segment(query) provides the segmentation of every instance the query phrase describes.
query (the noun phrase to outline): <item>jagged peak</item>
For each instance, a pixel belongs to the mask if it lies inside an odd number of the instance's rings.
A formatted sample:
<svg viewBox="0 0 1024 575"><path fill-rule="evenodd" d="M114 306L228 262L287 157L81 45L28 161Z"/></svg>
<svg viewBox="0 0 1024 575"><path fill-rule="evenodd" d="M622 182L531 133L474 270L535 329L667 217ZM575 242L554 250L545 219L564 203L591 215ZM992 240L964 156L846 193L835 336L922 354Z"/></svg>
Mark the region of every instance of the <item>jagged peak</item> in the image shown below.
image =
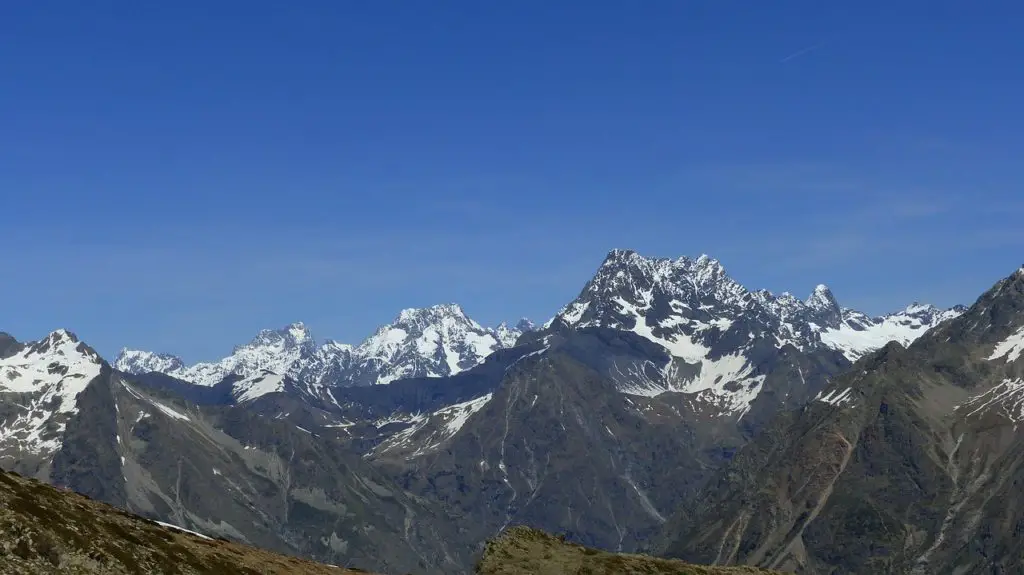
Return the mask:
<svg viewBox="0 0 1024 575"><path fill-rule="evenodd" d="M536 324L529 319L524 317L519 320L515 325L515 329L523 332L536 331Z"/></svg>
<svg viewBox="0 0 1024 575"><path fill-rule="evenodd" d="M809 307L816 309L833 309L838 311L840 308L831 290L824 284L818 284L804 303Z"/></svg>
<svg viewBox="0 0 1024 575"><path fill-rule="evenodd" d="M48 335L47 339L52 342L70 341L78 344L80 340L75 333L63 328L60 328L52 332Z"/></svg>
<svg viewBox="0 0 1024 575"><path fill-rule="evenodd" d="M925 312L934 312L941 311L937 307L931 304L922 303L914 300L914 302L904 308L903 312L910 315L919 314Z"/></svg>
<svg viewBox="0 0 1024 575"><path fill-rule="evenodd" d="M342 343L332 339L327 339L322 343L321 348L326 349L338 351L350 351L354 348L351 344Z"/></svg>
<svg viewBox="0 0 1024 575"><path fill-rule="evenodd" d="M246 345L234 347L235 352L245 348L252 348L283 345L285 347L299 347L315 345L315 339L306 325L302 322L295 322L278 329L263 329Z"/></svg>
<svg viewBox="0 0 1024 575"><path fill-rule="evenodd" d="M408 308L401 310L394 323L420 322L432 318L441 317L454 317L468 320L468 317L460 305L455 303L444 303L422 308Z"/></svg>
<svg viewBox="0 0 1024 575"><path fill-rule="evenodd" d="M705 254L693 259L684 255L674 259L644 256L633 250L627 249L615 249L610 251L589 285L603 285L610 281L614 283L622 280L631 281L642 278L648 281L659 282L672 278L687 277L696 285L705 286L730 281L720 261Z"/></svg>
<svg viewBox="0 0 1024 575"><path fill-rule="evenodd" d="M77 353L82 356L86 357L95 362L101 362L102 360L96 351L86 344L81 341L76 334L67 329L61 328L49 333L44 339L29 343L27 347L28 353L42 355L58 349L63 353L68 353L68 349L72 349Z"/></svg>
<svg viewBox="0 0 1024 575"><path fill-rule="evenodd" d="M126 347L122 347L118 353L118 357L136 355L143 355L166 358L176 358L177 356L167 353L161 353L135 349Z"/></svg>
<svg viewBox="0 0 1024 575"><path fill-rule="evenodd" d="M113 363L113 368L126 373L136 373L154 371L166 373L180 370L185 367L184 361L179 357L171 354L130 349L125 347L121 349Z"/></svg>
<svg viewBox="0 0 1024 575"><path fill-rule="evenodd" d="M616 248L609 251L606 256L602 265L617 262L630 260L639 256L636 251L629 249L624 249Z"/></svg>

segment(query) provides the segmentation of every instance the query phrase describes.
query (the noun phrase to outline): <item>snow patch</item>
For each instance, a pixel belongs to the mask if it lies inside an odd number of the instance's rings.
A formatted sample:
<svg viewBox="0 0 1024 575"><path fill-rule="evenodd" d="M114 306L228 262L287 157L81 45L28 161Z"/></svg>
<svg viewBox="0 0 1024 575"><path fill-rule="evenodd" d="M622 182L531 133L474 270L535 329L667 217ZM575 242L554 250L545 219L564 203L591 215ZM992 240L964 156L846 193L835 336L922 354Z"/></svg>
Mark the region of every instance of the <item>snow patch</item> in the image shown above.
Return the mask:
<svg viewBox="0 0 1024 575"><path fill-rule="evenodd" d="M448 406L428 414L401 415L395 414L375 423L378 428L390 423L409 423L408 427L396 433L380 444L375 452L382 453L400 449L412 452L410 458L432 451L457 434L473 414L484 408L493 399L493 394L489 393L480 397ZM432 423L436 429L424 437L416 437Z"/></svg>
<svg viewBox="0 0 1024 575"><path fill-rule="evenodd" d="M845 319L838 328L826 329L820 332L820 338L823 344L840 352L852 361L881 348L891 342L896 342L907 347L923 335L930 329L961 314L961 310L955 309L940 311L930 305L912 304L902 311L878 318L871 318L849 310L844 310Z"/></svg>
<svg viewBox="0 0 1024 575"><path fill-rule="evenodd" d="M993 413L1001 415L1015 424L1019 424L1024 421L1024 380L1019 379L1006 379L988 391L972 398L956 408L956 410L969 410L964 417L978 416Z"/></svg>
<svg viewBox="0 0 1024 575"><path fill-rule="evenodd" d="M135 389L122 379L121 384L129 393L138 399L149 403L167 416L173 419L187 421L191 421L188 416L165 405L149 397L144 395ZM136 423L146 415L141 411Z"/></svg>
<svg viewBox="0 0 1024 575"><path fill-rule="evenodd" d="M164 522L158 521L153 521L156 523L166 528L182 532L203 538L203 539L212 540L212 538L203 534L187 529L181 527L176 525Z"/></svg>
<svg viewBox="0 0 1024 575"><path fill-rule="evenodd" d="M264 395L272 393L284 391L284 382L285 376L280 374L269 372L265 372L255 377L244 379L235 383L232 392L238 402L241 403L254 400Z"/></svg>
<svg viewBox="0 0 1024 575"><path fill-rule="evenodd" d="M842 390L835 389L824 395L823 396L821 391L815 398L815 400L830 404L835 406L839 406L852 401L852 388L846 388Z"/></svg>
<svg viewBox="0 0 1024 575"><path fill-rule="evenodd" d="M1017 361L1024 352L1024 326L1006 339L996 345L993 352L988 359L995 360L1005 357L1007 363Z"/></svg>
<svg viewBox="0 0 1024 575"><path fill-rule="evenodd" d="M25 404L15 404L21 411L0 430L0 445L7 444L32 453L50 453L60 448L65 427L64 418L77 412L77 397L102 372L101 358L65 330L57 330L44 339L27 346L17 354L0 360L0 392L9 392L31 394Z"/></svg>

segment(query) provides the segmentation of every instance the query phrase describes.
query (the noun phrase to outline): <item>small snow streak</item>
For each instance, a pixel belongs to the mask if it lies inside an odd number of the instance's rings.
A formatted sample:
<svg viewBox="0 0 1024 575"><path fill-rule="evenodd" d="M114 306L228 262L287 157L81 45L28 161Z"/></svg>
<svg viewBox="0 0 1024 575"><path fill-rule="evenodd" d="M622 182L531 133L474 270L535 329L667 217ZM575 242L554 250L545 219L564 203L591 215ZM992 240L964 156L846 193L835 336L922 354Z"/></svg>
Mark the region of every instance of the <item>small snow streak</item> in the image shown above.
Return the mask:
<svg viewBox="0 0 1024 575"><path fill-rule="evenodd" d="M966 413L965 417L981 416L994 413L1002 416L1016 424L1024 423L1024 379L1006 379L988 391L972 398L956 408L958 410L971 410Z"/></svg>
<svg viewBox="0 0 1024 575"><path fill-rule="evenodd" d="M840 406L844 404L852 402L852 388L849 387L841 390L833 389L827 394L823 395L820 393L815 398L815 400L830 404L836 406Z"/></svg>
<svg viewBox="0 0 1024 575"><path fill-rule="evenodd" d="M144 395L124 381L121 381L122 386L133 396L140 400L148 402L164 414L173 419L187 421L191 419L186 415L171 408L151 398ZM138 421L142 419L143 415L141 412Z"/></svg>
<svg viewBox="0 0 1024 575"><path fill-rule="evenodd" d="M457 434L473 414L484 408L491 400L493 395L489 393L480 397L448 406L428 414L415 414L409 415L395 414L373 423L379 428L389 424L404 423L409 425L387 439L376 449L376 453L384 453L398 449L412 450L410 457L416 457L432 451Z"/></svg>

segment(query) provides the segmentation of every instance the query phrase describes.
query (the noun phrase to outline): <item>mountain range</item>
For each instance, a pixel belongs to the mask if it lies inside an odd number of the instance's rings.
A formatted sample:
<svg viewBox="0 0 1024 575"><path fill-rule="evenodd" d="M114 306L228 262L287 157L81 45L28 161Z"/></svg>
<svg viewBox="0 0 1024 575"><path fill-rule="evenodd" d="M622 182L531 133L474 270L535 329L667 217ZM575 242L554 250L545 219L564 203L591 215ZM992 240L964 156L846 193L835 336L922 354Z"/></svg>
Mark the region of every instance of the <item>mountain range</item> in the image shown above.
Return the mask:
<svg viewBox="0 0 1024 575"><path fill-rule="evenodd" d="M454 304L404 312L358 346L316 341L302 323L263 332L219 362L188 365L171 355L125 350L111 365L68 331L58 331L39 342L23 344L8 336L0 337L0 467L64 486L142 515L202 532L324 561L383 571L466 572L488 538L520 523L565 535L570 541L613 551L636 552L653 540L666 541L660 551L706 562L724 562L671 536L695 532L699 541L714 542L730 535L713 531L711 517L733 511L722 492L747 502L745 490L758 485L757 464L733 483L720 479L770 442L790 440L781 423L846 404L856 386L836 387L879 357L919 348L949 326L963 324L970 310L915 304L879 318L841 307L827 286L818 285L806 299L742 287L711 257L665 259L644 257L630 250L613 250L576 298L541 326L482 328ZM736 552L725 563L761 559Z"/></svg>
<svg viewBox="0 0 1024 575"><path fill-rule="evenodd" d="M133 374L160 372L197 385L212 386L233 375L241 377L234 386L236 397L244 401L278 390L283 377L292 378L315 396L326 386L353 386L386 384L400 379L451 376L474 366L496 350L511 347L522 334L535 328L529 320L523 319L513 327L503 324L495 328L486 328L474 321L457 304L446 304L420 309L405 309L389 324L381 327L357 347L330 340L318 344L302 321L277 330L263 330L249 343L235 347L232 354L217 362L186 365L178 356L124 348L112 364L117 370Z"/></svg>
<svg viewBox="0 0 1024 575"><path fill-rule="evenodd" d="M911 574L1024 573L1020 542L1024 521L1024 500L1020 487L1024 480L1024 363L1024 274L1023 268L1000 281L960 316L931 330L908 347L889 344L832 381L801 409L780 416L727 466L714 475L699 494L672 519L658 550L669 555L712 563L758 565L803 573L907 573Z"/></svg>

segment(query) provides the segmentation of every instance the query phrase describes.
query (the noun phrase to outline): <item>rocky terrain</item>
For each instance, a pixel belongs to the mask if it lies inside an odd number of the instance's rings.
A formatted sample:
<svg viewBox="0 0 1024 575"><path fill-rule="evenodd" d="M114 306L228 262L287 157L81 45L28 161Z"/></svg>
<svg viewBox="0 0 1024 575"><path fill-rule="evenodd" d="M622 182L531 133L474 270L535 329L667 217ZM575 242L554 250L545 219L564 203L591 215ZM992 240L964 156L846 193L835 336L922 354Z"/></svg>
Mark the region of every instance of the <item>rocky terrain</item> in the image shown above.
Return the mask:
<svg viewBox="0 0 1024 575"><path fill-rule="evenodd" d="M906 348L893 343L859 361L850 371L830 382L807 407L781 415L723 469L668 523L660 550L672 556L705 563L758 565L809 574L904 573L916 574L1017 573L1024 571L1019 539L1024 519L1024 498L1019 486L1024 482L1024 360L1024 268L999 282L959 317L932 330Z"/></svg>
<svg viewBox="0 0 1024 575"><path fill-rule="evenodd" d="M441 572L466 565L471 548L459 542L455 529L439 504L414 498L360 457L330 439L288 422L267 417L238 405L198 405L178 395L115 370L72 333L60 331L37 343L9 345L9 357L0 361L0 375L8 384L0 390L0 463L6 469L64 487L149 518L164 521L213 536L332 563L392 571Z"/></svg>
<svg viewBox="0 0 1024 575"><path fill-rule="evenodd" d="M0 471L0 575L46 575L55 574L94 575L152 574L171 575L254 575L258 574L345 575L360 572L312 562L197 534L143 519L69 491L61 491L37 481Z"/></svg>
<svg viewBox="0 0 1024 575"><path fill-rule="evenodd" d="M581 294L542 329L526 336L491 371L491 383L481 381L476 396L461 396L475 412L460 422L460 430L438 445L427 409L397 409L390 420L405 425L369 456L380 468L391 472L406 489L428 499L441 501L478 542L510 524L524 524L563 534L575 542L614 551L631 552L661 531L678 507L693 497L709 476L780 412L798 409L818 395L830 379L853 365L844 352L822 341L821 335L841 327L843 312L827 289L818 288L807 302L763 292L750 292L728 277L719 263L709 258L666 260L645 258L627 250L611 252ZM925 333L924 320L905 320L908 334ZM941 321L960 312L934 313L929 321Z"/></svg>

